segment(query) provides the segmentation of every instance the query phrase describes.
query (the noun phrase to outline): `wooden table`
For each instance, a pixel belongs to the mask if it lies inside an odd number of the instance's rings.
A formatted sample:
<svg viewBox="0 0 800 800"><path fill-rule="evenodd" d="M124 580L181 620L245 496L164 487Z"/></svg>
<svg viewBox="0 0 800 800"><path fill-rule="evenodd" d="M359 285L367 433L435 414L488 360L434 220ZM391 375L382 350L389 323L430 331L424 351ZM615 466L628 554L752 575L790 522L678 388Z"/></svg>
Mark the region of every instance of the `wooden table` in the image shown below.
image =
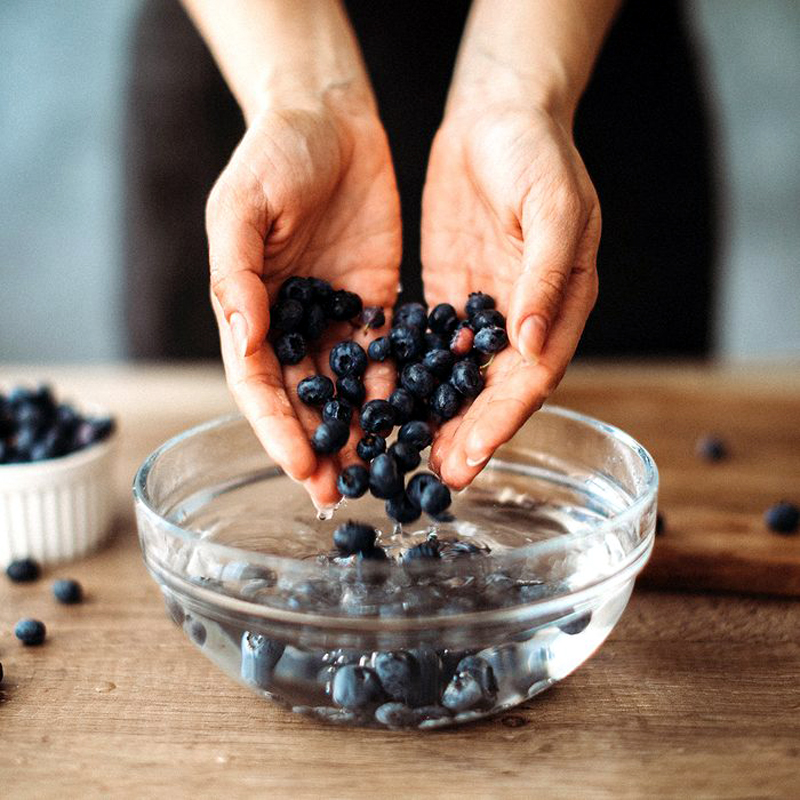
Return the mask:
<svg viewBox="0 0 800 800"><path fill-rule="evenodd" d="M789 599L637 588L621 621L601 650L575 674L512 713L458 729L426 735L334 729L282 711L260 701L218 671L166 619L157 588L144 571L134 530L129 488L136 465L167 436L231 407L219 370L212 367L75 367L51 369L2 368L0 383L45 377L69 393L91 398L114 409L121 422L121 454L118 477L119 522L109 546L86 560L50 570L39 584L24 586L0 580L0 657L7 675L0 687L0 797L344 797L721 798L800 797L800 602ZM680 492L679 447L667 433L661 396L714 394L734 398L751 393L780 402L800 397L800 371L794 369L729 370L682 366L573 365L556 400L618 423L651 447L662 469L664 502L677 502ZM49 636L43 648L22 648L11 634L14 621L25 614L46 620ZM58 576L75 576L86 586L88 601L77 607L58 606L49 594L49 581ZM700 433L710 420L696 420Z"/></svg>

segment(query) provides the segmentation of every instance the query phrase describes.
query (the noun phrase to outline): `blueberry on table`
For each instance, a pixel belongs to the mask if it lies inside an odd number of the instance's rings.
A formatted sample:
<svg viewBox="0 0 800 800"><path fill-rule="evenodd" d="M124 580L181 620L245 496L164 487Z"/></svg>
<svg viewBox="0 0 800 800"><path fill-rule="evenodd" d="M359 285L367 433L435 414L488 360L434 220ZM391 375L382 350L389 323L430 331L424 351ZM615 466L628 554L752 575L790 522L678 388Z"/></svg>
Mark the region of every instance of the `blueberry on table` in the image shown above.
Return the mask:
<svg viewBox="0 0 800 800"><path fill-rule="evenodd" d="M41 571L39 564L34 560L30 558L25 558L16 560L11 562L6 569L6 574L11 581L16 583L27 582L33 582L39 578Z"/></svg>
<svg viewBox="0 0 800 800"><path fill-rule="evenodd" d="M411 420L415 407L415 400L412 394L402 387L397 387L389 397L389 401L395 409L395 423L401 425Z"/></svg>
<svg viewBox="0 0 800 800"><path fill-rule="evenodd" d="M361 316L361 324L366 329L376 329L382 327L386 322L384 310L380 307L376 306L371 306L363 309Z"/></svg>
<svg viewBox="0 0 800 800"><path fill-rule="evenodd" d="M336 528L333 535L334 544L342 555L350 555L361 552L368 552L374 549L377 535L377 531L371 526L350 520Z"/></svg>
<svg viewBox="0 0 800 800"><path fill-rule="evenodd" d="M470 317L470 326L476 333L486 327L493 326L505 329L506 325L506 320L502 313L494 309L485 309Z"/></svg>
<svg viewBox="0 0 800 800"><path fill-rule="evenodd" d="M366 390L363 381L357 375L346 375L337 379L336 384L337 394L354 406L360 407L364 402L366 395Z"/></svg>
<svg viewBox="0 0 800 800"><path fill-rule="evenodd" d="M421 355L424 341L424 337L418 329L407 326L402 325L391 328L389 335L392 350L392 354L398 362L403 363L413 360Z"/></svg>
<svg viewBox="0 0 800 800"><path fill-rule="evenodd" d="M309 279L302 277L295 276L287 279L281 286L278 293L279 300L297 300L303 307L311 302L314 295L314 286Z"/></svg>
<svg viewBox="0 0 800 800"><path fill-rule="evenodd" d="M329 421L334 420L345 423L349 426L352 420L353 412L352 405L348 402L339 398L336 398L325 403L322 410L322 415L323 421Z"/></svg>
<svg viewBox="0 0 800 800"><path fill-rule="evenodd" d="M369 472L363 465L355 464L345 468L338 477L337 482L337 490L344 496L350 498L357 498L363 496L367 491L369 487Z"/></svg>
<svg viewBox="0 0 800 800"><path fill-rule="evenodd" d="M429 350L423 357L422 364L428 371L441 380L447 380L455 362L455 358L451 351L447 349L437 349L435 350Z"/></svg>
<svg viewBox="0 0 800 800"><path fill-rule="evenodd" d="M34 646L41 645L45 639L46 631L45 624L38 620L27 618L19 621L16 625L14 631L16 637L26 646Z"/></svg>
<svg viewBox="0 0 800 800"><path fill-rule="evenodd" d="M356 317L361 313L363 306L361 298L357 294L344 290L334 290L326 301L326 309L329 318L338 321L344 321L351 320Z"/></svg>
<svg viewBox="0 0 800 800"><path fill-rule="evenodd" d="M406 442L415 446L418 450L422 450L429 446L433 439L432 433L430 427L426 422L419 420L412 420L402 425L398 434L398 441Z"/></svg>
<svg viewBox="0 0 800 800"><path fill-rule="evenodd" d="M412 471L419 466L421 459L419 450L413 445L407 442L397 441L389 447L388 452L396 461L399 470L403 473Z"/></svg>
<svg viewBox="0 0 800 800"><path fill-rule="evenodd" d="M317 454L324 455L330 455L342 449L347 442L349 437L350 429L348 425L338 420L329 420L321 423L314 432L311 438L311 443L312 447Z"/></svg>
<svg viewBox="0 0 800 800"><path fill-rule="evenodd" d="M308 340L314 341L320 338L324 333L328 323L326 312L320 303L315 303L307 308L302 328L302 332Z"/></svg>
<svg viewBox="0 0 800 800"><path fill-rule="evenodd" d="M393 320L393 326L403 326L416 329L424 333L428 325L428 317L426 309L422 304L415 302L410 302L398 306L394 313Z"/></svg>
<svg viewBox="0 0 800 800"><path fill-rule="evenodd" d="M321 375L314 375L301 380L297 387L298 398L305 404L313 406L322 406L334 397L334 385L329 377Z"/></svg>
<svg viewBox="0 0 800 800"><path fill-rule="evenodd" d="M329 359L330 367L337 376L342 377L349 375L362 376L367 366L367 357L365 352L359 344L353 341L343 341L335 345L330 352Z"/></svg>
<svg viewBox="0 0 800 800"><path fill-rule="evenodd" d="M404 491L386 500L385 505L386 514L392 519L401 524L407 524L415 521L420 517L421 513L419 506L415 505L408 497Z"/></svg>
<svg viewBox="0 0 800 800"><path fill-rule="evenodd" d="M469 294L465 309L467 316L471 317L481 311L495 308L496 304L494 298L486 294L479 292L474 292Z"/></svg>
<svg viewBox="0 0 800 800"><path fill-rule="evenodd" d="M385 438L379 435L369 434L361 438L357 444L356 451L359 458L368 463L377 456L385 452L386 448L386 443Z"/></svg>
<svg viewBox="0 0 800 800"><path fill-rule="evenodd" d="M368 346L367 352L370 359L377 362L383 362L389 358L392 350L391 345L391 339L387 336L375 338Z"/></svg>
<svg viewBox="0 0 800 800"><path fill-rule="evenodd" d="M433 391L436 385L436 379L422 364L414 363L406 366L403 370L401 376L401 383L404 388L415 397L422 399L427 398Z"/></svg>
<svg viewBox="0 0 800 800"><path fill-rule="evenodd" d="M276 332L281 333L299 331L303 324L305 312L302 304L296 299L289 298L280 301L273 306L270 311L270 329Z"/></svg>
<svg viewBox="0 0 800 800"><path fill-rule="evenodd" d="M379 679L375 671L367 667L352 665L345 665L336 670L332 681L331 694L334 705L351 710L356 710L379 703L383 699L384 695Z"/></svg>
<svg viewBox="0 0 800 800"><path fill-rule="evenodd" d="M795 533L800 525L800 509L795 505L784 501L774 505L765 512L765 521L768 528L776 533L787 534Z"/></svg>
<svg viewBox="0 0 800 800"><path fill-rule="evenodd" d="M54 595L57 600L64 604L76 604L81 602L83 598L83 591L81 585L76 580L70 579L64 579L53 582L52 590Z"/></svg>
<svg viewBox="0 0 800 800"><path fill-rule="evenodd" d="M474 342L474 332L468 322L461 322L454 331L450 339L449 348L455 356L460 358L466 356L471 352Z"/></svg>
<svg viewBox="0 0 800 800"><path fill-rule="evenodd" d="M243 680L263 688L269 688L274 668L283 654L285 648L284 644L273 640L263 635L245 631L241 640L241 657L240 674Z"/></svg>
<svg viewBox="0 0 800 800"><path fill-rule="evenodd" d="M360 416L360 424L365 433L379 434L384 435L390 432L395 422L395 410L393 405L389 401L380 399L368 401L363 407Z"/></svg>
<svg viewBox="0 0 800 800"><path fill-rule="evenodd" d="M431 412L442 420L448 420L456 416L461 406L462 398L453 386L449 383L441 383L434 391L430 401Z"/></svg>
<svg viewBox="0 0 800 800"><path fill-rule="evenodd" d="M428 317L428 326L433 333L448 336L452 334L458 324L458 317L455 309L450 303L441 303L434 307Z"/></svg>
<svg viewBox="0 0 800 800"><path fill-rule="evenodd" d="M436 517L444 512L451 505L451 493L447 486L437 480L436 482L430 482L422 491L420 497L420 507L429 515Z"/></svg>
<svg viewBox="0 0 800 800"><path fill-rule="evenodd" d="M473 345L476 350L484 354L490 355L502 351L508 344L508 339L505 329L491 325L483 328L475 334Z"/></svg>
<svg viewBox="0 0 800 800"><path fill-rule="evenodd" d="M394 458L387 453L383 453L374 458L370 465L370 492L377 498L386 500L400 493L403 489L403 480Z"/></svg>
<svg viewBox="0 0 800 800"><path fill-rule="evenodd" d="M469 398L474 398L484 389L484 380L479 367L473 360L461 360L456 363L453 368L450 377L450 384L463 396Z"/></svg>
<svg viewBox="0 0 800 800"><path fill-rule="evenodd" d="M700 438L697 442L695 448L695 452L698 457L707 461L716 462L724 460L728 455L728 449L724 441L719 437L711 435L707 435Z"/></svg>
<svg viewBox="0 0 800 800"><path fill-rule="evenodd" d="M305 341L299 333L294 332L283 334L276 339L274 346L276 356L279 362L283 365L294 365L299 363L305 357L306 351Z"/></svg>

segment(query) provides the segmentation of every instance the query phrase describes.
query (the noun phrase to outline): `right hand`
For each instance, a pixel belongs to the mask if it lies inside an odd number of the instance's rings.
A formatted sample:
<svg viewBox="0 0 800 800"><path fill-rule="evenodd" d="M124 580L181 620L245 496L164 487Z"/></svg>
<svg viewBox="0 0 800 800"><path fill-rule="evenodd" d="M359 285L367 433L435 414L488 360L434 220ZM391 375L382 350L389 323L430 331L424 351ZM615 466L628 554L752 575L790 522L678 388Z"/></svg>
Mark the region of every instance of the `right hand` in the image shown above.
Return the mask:
<svg viewBox="0 0 800 800"><path fill-rule="evenodd" d="M294 479L304 483L317 506L328 507L340 499L335 483L341 464L355 460L353 449L355 433L338 459L316 457L308 437L321 420L318 412L300 403L296 389L300 380L315 373L331 375L328 363L329 348L342 338L360 338L349 323L332 323L317 349L296 366L282 367L266 337L269 330L269 309L283 280L293 275L318 277L361 296L365 306L392 307L398 290L401 249L401 222L399 201L386 135L373 109L338 108L328 99L318 108L269 108L255 117L212 191L207 205L206 220L210 255L212 302L219 329L227 381L234 398L269 455ZM387 367L371 363L365 378L368 399L389 396L391 378Z"/></svg>

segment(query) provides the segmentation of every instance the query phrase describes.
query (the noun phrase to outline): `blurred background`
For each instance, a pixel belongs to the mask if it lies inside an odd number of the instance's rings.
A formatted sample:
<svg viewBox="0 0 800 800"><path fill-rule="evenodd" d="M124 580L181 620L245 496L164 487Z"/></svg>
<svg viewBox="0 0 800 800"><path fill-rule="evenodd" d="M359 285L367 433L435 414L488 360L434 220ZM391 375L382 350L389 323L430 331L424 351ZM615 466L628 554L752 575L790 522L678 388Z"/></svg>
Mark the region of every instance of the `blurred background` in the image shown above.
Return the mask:
<svg viewBox="0 0 800 800"><path fill-rule="evenodd" d="M134 357L207 357L214 354L206 296L207 274L202 237L202 200L240 133L240 122L198 39L193 38L177 4L137 0L4 0L0 7L0 215L0 360L10 362L106 361ZM793 0L689 0L674 6L688 47L684 61L693 69L702 108L696 141L663 98L681 67L672 63L673 42L661 39L661 28L632 9L609 47L635 49L634 57L653 67L656 84L636 68L624 67L624 80L649 99L657 115L648 117L620 79L625 62L610 54L599 64L597 79L617 87L616 104L608 105L598 92L588 95L577 136L604 207L604 242L600 260L601 298L582 353L603 355L712 356L730 360L800 358L800 4ZM661 197L654 173L644 199L631 190L629 206L614 200L615 184L625 196L627 175L659 158L648 133L665 134L688 186L703 169L709 172L700 213L711 219L695 230L676 214L693 215L677 189ZM395 80L378 38L364 44L378 86ZM142 269L162 258L175 268L157 285ZM180 141L193 159L171 150L151 147L155 137ZM621 148L612 160L591 136L598 130ZM624 239L650 211L652 233ZM387 106L387 125L394 146L402 147L402 133L391 129L393 107ZM628 141L620 132L638 119L650 120ZM421 139L429 139L437 111L417 131ZM410 195L425 167L422 163L406 183ZM705 275L693 285L694 257ZM409 231L405 249L413 254L416 233ZM445 63L439 93L445 92L449 64ZM403 208L413 220L416 208L412 198ZM652 40L636 38L637 24ZM649 333L637 320L651 320ZM462 22L454 12L454 32Z"/></svg>

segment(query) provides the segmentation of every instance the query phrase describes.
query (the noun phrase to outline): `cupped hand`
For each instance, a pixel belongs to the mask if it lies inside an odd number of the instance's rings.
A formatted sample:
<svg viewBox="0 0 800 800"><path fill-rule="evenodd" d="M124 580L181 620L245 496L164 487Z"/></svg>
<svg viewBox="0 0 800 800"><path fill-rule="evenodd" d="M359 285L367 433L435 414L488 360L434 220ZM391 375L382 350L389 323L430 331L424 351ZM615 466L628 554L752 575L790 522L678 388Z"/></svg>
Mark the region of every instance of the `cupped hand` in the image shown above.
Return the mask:
<svg viewBox="0 0 800 800"><path fill-rule="evenodd" d="M399 201L386 136L374 110L336 110L327 105L316 109L268 109L255 117L209 197L206 216L210 258L212 302L217 320L227 380L233 396L269 455L293 478L304 483L318 506L330 506L340 498L335 486L340 463L353 460L352 443L336 459L316 457L308 437L320 422L320 414L299 402L296 387L302 378L315 374L332 375L327 361L331 345L344 338L364 338L347 322L330 326L317 351L295 366L281 367L267 335L270 324L269 309L283 280L292 275L319 277L340 288L358 293L366 305L392 307L398 289L401 236ZM391 389L387 367L372 364L365 377L368 397L387 397Z"/></svg>
<svg viewBox="0 0 800 800"><path fill-rule="evenodd" d="M566 124L544 112L511 108L488 108L449 114L434 140L423 199L422 256L426 298L430 304L450 302L462 312L468 293L481 291L495 297L499 309L506 315L510 346L496 356L485 372L486 389L461 414L441 427L431 450L431 465L452 487L465 487L481 470L497 447L508 441L557 386L573 354L597 294L596 260L601 224L599 201Z"/></svg>

